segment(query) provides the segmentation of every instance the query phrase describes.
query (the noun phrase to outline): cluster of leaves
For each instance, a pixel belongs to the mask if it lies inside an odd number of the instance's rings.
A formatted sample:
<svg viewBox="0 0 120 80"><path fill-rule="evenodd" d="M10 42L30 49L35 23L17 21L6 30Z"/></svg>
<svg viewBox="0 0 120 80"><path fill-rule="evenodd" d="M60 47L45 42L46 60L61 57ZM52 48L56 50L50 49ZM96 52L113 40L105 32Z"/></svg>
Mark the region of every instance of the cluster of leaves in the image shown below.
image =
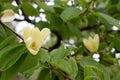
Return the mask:
<svg viewBox="0 0 120 80"><path fill-rule="evenodd" d="M117 59L115 55L119 52L120 52L120 21L119 23L120 17L120 0L72 0L70 5L67 4L66 1L56 0L54 0L54 5L51 6L46 4L47 2L43 0L15 0L18 6L15 6L11 4L13 0L0 0L0 14L3 10L8 9L12 9L17 13L19 14L19 9L21 9L25 21L26 21L33 24L40 29L44 28L45 27L49 28L51 31L51 39L48 44L44 45L49 49L43 49L41 48L39 52L36 56L31 55L29 51L27 50L25 45L23 42L19 43L17 36L4 25L0 23L0 76L0 80L13 80L17 77L15 76L20 76L26 80L30 80L28 79L35 80L69 80L119 80L120 76L119 65L118 61L120 60L118 59ZM95 34L95 33L99 34L100 38L100 43L97 55L98 54L100 55L99 62L97 62L91 57L95 54L94 53L90 53L84 46L82 41L84 37L89 36L91 35L89 34ZM43 21L35 22L35 20L30 20L28 16L32 16L39 17L40 12L41 13L46 15L46 17L47 21ZM33 4L37 4L37 8L33 8ZM113 30L113 26L115 26L119 29ZM71 44L70 40L72 39L75 42ZM22 21L23 20L14 19L18 22ZM111 51L114 47L115 51L111 53ZM40 9L41 9L45 10L41 12ZM70 53L74 52L74 54ZM34 79L31 78L34 77ZM68 45L70 46L65 46Z"/></svg>

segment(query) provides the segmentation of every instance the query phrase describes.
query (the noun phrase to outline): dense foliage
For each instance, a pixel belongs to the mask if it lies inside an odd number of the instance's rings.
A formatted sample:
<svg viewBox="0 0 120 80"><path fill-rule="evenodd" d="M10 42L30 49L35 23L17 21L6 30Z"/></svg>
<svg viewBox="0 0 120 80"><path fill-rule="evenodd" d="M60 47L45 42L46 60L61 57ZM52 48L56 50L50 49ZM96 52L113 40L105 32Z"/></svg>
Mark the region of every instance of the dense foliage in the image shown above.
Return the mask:
<svg viewBox="0 0 120 80"><path fill-rule="evenodd" d="M2 22L2 17L0 23L0 80L57 80L120 80L120 62L119 58L120 52L120 0L54 0L54 5L47 5L47 3L51 1L47 0L0 0L0 18L3 15L2 12L7 9L11 9L17 14L25 17L22 19L16 18L11 22ZM26 21L34 25L40 29L40 30L44 28L49 28L51 32L49 40L41 47L37 55L32 55L30 51L26 47L26 45L23 39L18 32L17 34L13 23L19 23L23 21ZM99 37L96 45L93 41L97 40L95 38L92 42L92 39L96 33ZM82 40L89 38L88 42L85 46ZM90 50L92 46L97 45L98 49L96 48L94 51ZM41 14L45 14L46 21L42 19L40 15ZM37 21L34 19L30 19L29 16L41 19L41 20ZM13 1L18 5L12 5ZM38 7L33 7L34 4ZM88 43L89 46L90 47L86 47ZM89 40L91 41L89 45ZM21 14L20 12L21 9Z"/></svg>

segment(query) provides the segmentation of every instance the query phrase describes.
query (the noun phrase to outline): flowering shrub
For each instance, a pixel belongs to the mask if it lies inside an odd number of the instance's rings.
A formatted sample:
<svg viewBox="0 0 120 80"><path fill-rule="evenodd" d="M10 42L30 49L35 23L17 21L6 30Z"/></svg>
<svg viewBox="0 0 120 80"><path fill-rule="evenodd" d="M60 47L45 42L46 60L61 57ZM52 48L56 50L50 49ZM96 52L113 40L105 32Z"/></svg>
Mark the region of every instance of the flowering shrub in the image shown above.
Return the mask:
<svg viewBox="0 0 120 80"><path fill-rule="evenodd" d="M0 3L0 80L119 80L120 78L120 56L120 10L119 5L120 7L120 0L1 0Z"/></svg>

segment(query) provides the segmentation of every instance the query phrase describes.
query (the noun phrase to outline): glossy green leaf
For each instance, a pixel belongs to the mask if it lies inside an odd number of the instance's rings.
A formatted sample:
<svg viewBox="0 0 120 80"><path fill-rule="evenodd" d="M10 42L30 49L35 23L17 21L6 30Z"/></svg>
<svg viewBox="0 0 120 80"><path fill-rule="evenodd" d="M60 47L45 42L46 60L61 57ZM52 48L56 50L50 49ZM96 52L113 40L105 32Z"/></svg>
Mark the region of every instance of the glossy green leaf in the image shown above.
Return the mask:
<svg viewBox="0 0 120 80"><path fill-rule="evenodd" d="M67 60L63 60L62 58L62 60L51 62L50 61L51 65L52 65L65 72L70 75L72 74L72 69L70 64Z"/></svg>
<svg viewBox="0 0 120 80"><path fill-rule="evenodd" d="M98 16L100 18L104 19L110 24L113 26L115 26L119 28L120 30L120 25L118 20L106 14L98 12L94 12L94 15Z"/></svg>
<svg viewBox="0 0 120 80"><path fill-rule="evenodd" d="M39 8L41 8L45 10L46 11L54 13L52 12L54 12L54 8L51 6L46 5L44 2L41 2L38 0L35 2L38 4Z"/></svg>
<svg viewBox="0 0 120 80"><path fill-rule="evenodd" d="M14 44L12 43L16 42L16 37L14 36L10 36L8 37L3 41L0 43L0 49L1 49L10 44Z"/></svg>
<svg viewBox="0 0 120 80"><path fill-rule="evenodd" d="M119 52L120 50L120 42L119 38L110 36L108 38L111 42L111 44L112 42L114 46Z"/></svg>
<svg viewBox="0 0 120 80"><path fill-rule="evenodd" d="M70 75L73 79L74 78L76 77L78 72L78 68L76 62L74 58L70 58L68 61L71 66L72 70L71 68L72 72Z"/></svg>
<svg viewBox="0 0 120 80"><path fill-rule="evenodd" d="M25 48L26 49L24 45L22 44L18 44L16 45L11 45L7 47L6 47L0 51L0 70L2 71L6 70L12 66L12 65L16 63L16 62L24 52Z"/></svg>
<svg viewBox="0 0 120 80"><path fill-rule="evenodd" d="M33 5L28 2L24 2L24 4L23 2L21 6L25 14L31 16L38 16L39 14L37 10L38 9L36 9L32 6Z"/></svg>
<svg viewBox="0 0 120 80"><path fill-rule="evenodd" d="M67 21L74 18L78 17L81 13L82 12L78 9L74 7L71 7L67 8L62 12L60 16L62 19L62 20L66 22Z"/></svg>
<svg viewBox="0 0 120 80"><path fill-rule="evenodd" d="M40 61L43 62L49 62L50 60L50 54L48 52L41 49L38 54L39 56Z"/></svg>
<svg viewBox="0 0 120 80"><path fill-rule="evenodd" d="M55 61L63 59L69 54L69 50L68 50L64 48L59 48L54 50L50 53L51 57L51 61Z"/></svg>

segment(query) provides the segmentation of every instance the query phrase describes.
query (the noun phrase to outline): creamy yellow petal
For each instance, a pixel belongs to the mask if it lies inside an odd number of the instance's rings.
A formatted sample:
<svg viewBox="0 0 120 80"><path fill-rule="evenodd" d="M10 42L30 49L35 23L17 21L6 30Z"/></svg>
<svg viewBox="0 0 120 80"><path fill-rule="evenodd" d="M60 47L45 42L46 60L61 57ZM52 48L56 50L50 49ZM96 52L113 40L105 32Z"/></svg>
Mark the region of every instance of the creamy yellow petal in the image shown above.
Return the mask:
<svg viewBox="0 0 120 80"><path fill-rule="evenodd" d="M2 12L2 14L3 14L1 18L1 21L4 22L10 22L14 20L15 18L15 14L13 10L12 9L8 9Z"/></svg>
<svg viewBox="0 0 120 80"><path fill-rule="evenodd" d="M48 36L50 34L50 30L47 28L43 28L40 33L40 40L38 42L40 48L42 46L44 41Z"/></svg>
<svg viewBox="0 0 120 80"><path fill-rule="evenodd" d="M40 39L40 34L41 36L39 28L35 27L36 28L33 28L31 32L31 36L33 39L33 41L38 42Z"/></svg>
<svg viewBox="0 0 120 80"><path fill-rule="evenodd" d="M36 55L38 52L40 48L43 44L43 42L49 34L50 32L50 30L46 28L44 28L40 33L40 31L37 27L32 29L28 27L26 27L23 32L23 35L24 41L28 50L30 51L32 55Z"/></svg>
<svg viewBox="0 0 120 80"><path fill-rule="evenodd" d="M30 52L32 55L36 55L39 50L39 48L35 49L31 47L33 42L32 38L30 36L25 42L27 48Z"/></svg>
<svg viewBox="0 0 120 80"><path fill-rule="evenodd" d="M41 38L42 36L41 40L43 41L47 38L50 33L50 30L47 28L43 28L41 31Z"/></svg>
<svg viewBox="0 0 120 80"><path fill-rule="evenodd" d="M25 27L23 30L23 38L25 42L30 36L31 38L31 28L29 27Z"/></svg>
<svg viewBox="0 0 120 80"><path fill-rule="evenodd" d="M83 42L86 48L91 52L96 52L98 48L99 44L99 36L97 34L93 37L95 38L89 37L88 39L84 39Z"/></svg>
<svg viewBox="0 0 120 80"><path fill-rule="evenodd" d="M89 40L85 39L84 38L83 42L86 48L91 52L93 52L93 49L92 44Z"/></svg>
<svg viewBox="0 0 120 80"><path fill-rule="evenodd" d="M97 33L96 36L95 34L93 41L94 39L94 45L95 43L94 47L96 50L96 52L99 46L99 37Z"/></svg>

